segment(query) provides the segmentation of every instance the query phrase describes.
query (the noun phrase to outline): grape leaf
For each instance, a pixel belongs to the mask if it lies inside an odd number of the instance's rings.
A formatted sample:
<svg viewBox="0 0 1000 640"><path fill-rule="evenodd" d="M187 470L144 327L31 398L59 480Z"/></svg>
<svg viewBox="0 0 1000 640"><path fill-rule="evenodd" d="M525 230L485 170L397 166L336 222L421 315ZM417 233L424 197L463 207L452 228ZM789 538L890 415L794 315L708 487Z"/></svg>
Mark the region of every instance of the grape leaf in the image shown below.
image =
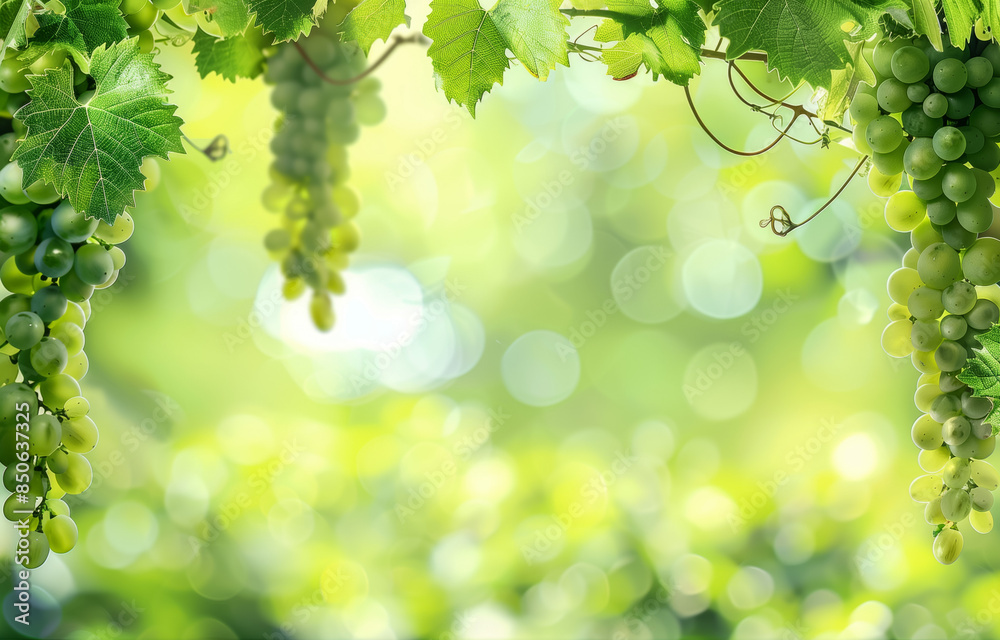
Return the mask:
<svg viewBox="0 0 1000 640"><path fill-rule="evenodd" d="M37 13L35 17L39 25L31 37L29 49L20 56L21 60L29 64L52 49L61 49L70 54L84 72L88 72L90 55L99 45L109 45L127 38L128 25L118 9L119 2L112 0L61 0L66 12L59 14L52 12Z"/></svg>
<svg viewBox="0 0 1000 640"><path fill-rule="evenodd" d="M169 76L161 71L151 55L139 52L138 37L94 50L91 62L91 75L96 84L93 96L85 105L75 98L73 66L68 60L61 68L30 77L29 102L15 114L27 127L27 136L13 155L24 172L23 184L27 186L38 180L50 182L76 209L110 224L129 206L134 206L134 190L141 189L145 178L140 170L143 158L154 155L166 159L170 151L183 153L180 129L181 119L174 114L176 107L165 103Z"/></svg>
<svg viewBox="0 0 1000 640"><path fill-rule="evenodd" d="M308 34L326 9L328 0L246 0L248 11L256 16L256 24L262 27L265 32L273 34L277 42L283 42L297 39L300 34Z"/></svg>
<svg viewBox="0 0 1000 640"><path fill-rule="evenodd" d="M401 24L410 25L410 19L405 13L405 0L362 0L345 18L341 24L342 38L345 42L356 41L367 56L374 41L381 40L387 41L394 28Z"/></svg>
<svg viewBox="0 0 1000 640"><path fill-rule="evenodd" d="M943 43L940 23L936 11L936 0L913 0L913 20L915 33L926 36L934 48L939 51L943 51Z"/></svg>
<svg viewBox="0 0 1000 640"><path fill-rule="evenodd" d="M559 0L500 0L488 11L483 10L477 0L431 0L431 12L422 32L433 41L428 50L439 86L448 98L467 108L474 117L477 102L497 83L502 83L503 75L509 64L506 52L508 48L528 71L543 81L557 63L569 65L566 27L570 21L558 11Z"/></svg>
<svg viewBox="0 0 1000 640"><path fill-rule="evenodd" d="M976 20L979 14L979 10L974 0L944 0L942 2L951 42L956 47L964 49L970 38Z"/></svg>
<svg viewBox="0 0 1000 640"><path fill-rule="evenodd" d="M27 41L26 28L26 20L31 8L31 0L0 0L0 34L5 34L3 44L0 48L0 59L4 58L8 49L12 47L16 49L24 47Z"/></svg>
<svg viewBox="0 0 1000 640"><path fill-rule="evenodd" d="M1000 434L1000 358L1000 325L994 325L990 330L976 337L984 348L974 350L974 355L968 361L957 377L971 388L974 396L989 398L994 402L991 411L983 420L992 426L992 432L994 436Z"/></svg>
<svg viewBox="0 0 1000 640"><path fill-rule="evenodd" d="M194 46L192 52L195 56L196 67L203 78L213 72L234 83L239 78L255 78L263 72L264 58L260 48L243 35L238 35L222 39L216 38L199 30L194 36Z"/></svg>
<svg viewBox="0 0 1000 640"><path fill-rule="evenodd" d="M854 96L859 85L864 83L874 87L878 83L875 73L863 55L864 41L847 43L847 47L851 57L851 61L844 70L833 70L831 86L820 114L824 121L840 122L848 106L849 100Z"/></svg>
<svg viewBox="0 0 1000 640"><path fill-rule="evenodd" d="M636 74L640 63L645 65L655 78L660 75L677 84L686 85L691 78L700 72L700 50L705 40L706 26L698 14L698 5L689 0L656 0L656 7L642 0L613 0L607 3L611 17L603 21L596 31L593 39L599 42L618 42L615 46L605 51L601 57L608 67L608 74L617 79L625 79Z"/></svg>
<svg viewBox="0 0 1000 640"><path fill-rule="evenodd" d="M988 1L984 3L981 17L985 28L989 30L994 37L1000 36L1000 3Z"/></svg>
<svg viewBox="0 0 1000 640"><path fill-rule="evenodd" d="M769 67L796 84L804 80L815 86L829 88L832 80L831 71L838 69L844 69L851 60L845 44L846 39L861 39L873 33L879 17L887 7L900 4L895 0L826 0L819 2L808 0L720 0L717 21L721 35L731 40L726 54L731 60L752 50L760 50L767 53ZM841 27L845 24L858 25L850 34Z"/></svg>
<svg viewBox="0 0 1000 640"><path fill-rule="evenodd" d="M214 20L221 30L224 38L241 35L245 32L251 21L251 15L247 6L246 0L185 0L185 7L187 14L193 14L198 11L207 11L211 13Z"/></svg>

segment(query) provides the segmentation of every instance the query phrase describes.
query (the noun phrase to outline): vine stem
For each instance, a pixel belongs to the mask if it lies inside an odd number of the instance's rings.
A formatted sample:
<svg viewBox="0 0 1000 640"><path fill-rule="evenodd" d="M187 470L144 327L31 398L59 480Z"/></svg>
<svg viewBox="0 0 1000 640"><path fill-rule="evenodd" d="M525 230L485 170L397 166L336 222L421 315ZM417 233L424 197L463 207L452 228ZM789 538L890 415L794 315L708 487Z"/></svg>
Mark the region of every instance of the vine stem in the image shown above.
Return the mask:
<svg viewBox="0 0 1000 640"><path fill-rule="evenodd" d="M839 197L864 165L870 156L864 155L859 161L849 176L836 192L815 212L801 222L793 224L787 211L781 204L772 207L769 218L760 221L761 229L769 226L776 235L783 237L795 229L806 224L815 218L821 213ZM775 211L781 211L780 220L775 216ZM782 225L782 229L777 229L776 225L779 221Z"/></svg>
<svg viewBox="0 0 1000 640"><path fill-rule="evenodd" d="M401 44L422 43L426 41L420 31L406 36L395 36L387 48L376 61L371 64L363 71L354 77L342 80L331 78L316 64L298 41L292 43L305 61L316 74L326 83L337 86L349 85L359 81L371 74L381 66Z"/></svg>
<svg viewBox="0 0 1000 640"><path fill-rule="evenodd" d="M750 157L763 154L771 149L780 142L782 138L786 137L789 131L794 124L796 119L794 117L788 124L771 143L759 150L755 151L745 151L736 149L729 146L723 142L711 131L698 112L693 100L689 87L685 86L684 89L688 104L699 125L707 135L711 138L713 142L726 151L735 155L746 157Z"/></svg>

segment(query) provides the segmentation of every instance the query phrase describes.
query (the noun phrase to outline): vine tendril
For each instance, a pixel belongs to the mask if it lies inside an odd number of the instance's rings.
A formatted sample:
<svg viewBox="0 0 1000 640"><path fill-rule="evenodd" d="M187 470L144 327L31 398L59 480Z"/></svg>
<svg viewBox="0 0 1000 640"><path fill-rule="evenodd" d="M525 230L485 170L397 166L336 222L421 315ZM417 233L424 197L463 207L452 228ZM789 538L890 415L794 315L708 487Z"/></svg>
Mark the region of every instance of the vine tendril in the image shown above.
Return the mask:
<svg viewBox="0 0 1000 640"><path fill-rule="evenodd" d="M806 224L815 218L834 202L843 192L867 161L869 157L867 155L861 158L849 176L836 192L816 211L800 223L793 223L787 210L780 204L773 206L769 214L769 218L760 221L760 228L770 227L773 233L781 237L785 237L793 230ZM781 223L781 229L776 228L777 223ZM780 212L779 216L774 215L776 211Z"/></svg>

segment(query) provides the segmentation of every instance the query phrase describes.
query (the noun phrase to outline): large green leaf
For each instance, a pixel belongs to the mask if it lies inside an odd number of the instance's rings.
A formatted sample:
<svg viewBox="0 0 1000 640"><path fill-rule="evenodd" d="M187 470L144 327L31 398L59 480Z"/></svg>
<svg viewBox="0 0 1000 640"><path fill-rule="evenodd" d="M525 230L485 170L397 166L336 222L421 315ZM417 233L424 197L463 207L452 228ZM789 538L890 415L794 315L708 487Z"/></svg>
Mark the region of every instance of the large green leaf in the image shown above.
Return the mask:
<svg viewBox="0 0 1000 640"><path fill-rule="evenodd" d="M195 35L193 50L196 66L201 76L205 77L214 72L226 79L234 82L239 78L256 78L263 71L264 57L260 47L242 34L222 39L216 38L199 30Z"/></svg>
<svg viewBox="0 0 1000 640"><path fill-rule="evenodd" d="M859 85L864 83L874 87L878 82L875 73L863 55L864 42L849 42L847 46L852 60L845 69L833 71L831 85L820 115L824 121L840 122L848 106L850 100L855 94Z"/></svg>
<svg viewBox="0 0 1000 640"><path fill-rule="evenodd" d="M26 28L26 20L31 8L31 0L0 0L0 35L4 38L2 47L0 47L0 60L5 57L8 48L18 49L24 47L27 41Z"/></svg>
<svg viewBox="0 0 1000 640"><path fill-rule="evenodd" d="M91 74L96 84L93 96L85 103L79 102L74 91L74 71L68 60L62 68L46 71L44 75L31 76L30 101L15 114L27 125L27 135L13 156L23 170L25 186L41 180L51 183L79 210L110 223L129 206L134 205L134 190L141 189L145 179L139 168L147 156L167 157L170 151L183 153L180 129L181 119L173 114L176 107L166 103L168 76L160 70L152 55L140 53L138 38L95 49L91 62Z"/></svg>
<svg viewBox="0 0 1000 640"><path fill-rule="evenodd" d="M256 24L262 27L265 32L273 34L277 42L283 42L297 39L301 34L308 34L326 9L328 0L246 0L248 11L256 16Z"/></svg>
<svg viewBox="0 0 1000 640"><path fill-rule="evenodd" d="M942 4L949 29L950 42L955 46L964 49L972 34L973 28L980 12L975 0L943 0ZM996 4L996 0L987 0L986 4Z"/></svg>
<svg viewBox="0 0 1000 640"><path fill-rule="evenodd" d="M912 6L914 29L917 34L925 35L936 50L943 51L943 42L941 28L936 9L937 0L912 0Z"/></svg>
<svg viewBox="0 0 1000 640"><path fill-rule="evenodd" d="M190 14L200 11L207 11L212 13L212 18L222 31L222 36L226 38L243 34L251 22L251 15L245 0L186 0L185 9Z"/></svg>
<svg viewBox="0 0 1000 640"><path fill-rule="evenodd" d="M500 0L488 11L483 10L477 0L431 0L431 13L424 27L424 34L433 41L428 50L438 82L447 98L467 107L474 117L476 103L497 83L502 83L503 75L509 64L506 51L510 50L526 69L543 81L558 63L569 66L566 27L569 20L558 11L559 0Z"/></svg>
<svg viewBox="0 0 1000 640"><path fill-rule="evenodd" d="M700 72L700 50L705 40L706 26L698 14L698 5L690 0L656 0L656 6L641 0L613 0L607 3L609 11L601 14L611 16L604 20L595 32L594 39L600 42L617 43L601 55L608 68L608 74L620 80L636 74L640 65L644 64L655 77L662 75L672 82L683 85Z"/></svg>
<svg viewBox="0 0 1000 640"><path fill-rule="evenodd" d="M1000 3L991 0L984 3L981 17L984 25L995 37L1000 36Z"/></svg>
<svg viewBox="0 0 1000 640"><path fill-rule="evenodd" d="M349 13L341 24L342 38L345 42L356 41L367 56L374 41L381 40L387 41L392 31L401 24L410 25L410 18L405 15L405 0L363 0Z"/></svg>
<svg viewBox="0 0 1000 640"><path fill-rule="evenodd" d="M62 14L49 11L36 14L38 27L31 37L29 50L20 57L26 62L33 61L51 49L61 49L69 53L84 71L88 71L90 56L96 48L102 45L111 45L126 38L128 25L118 9L119 2L115 0L61 0L65 10Z"/></svg>
<svg viewBox="0 0 1000 640"><path fill-rule="evenodd" d="M976 337L984 348L974 350L974 354L957 377L961 381L969 385L975 396L988 398L993 401L993 408L983 421L991 424L993 436L1000 434L1000 325L994 325L990 330Z"/></svg>
<svg viewBox="0 0 1000 640"><path fill-rule="evenodd" d="M851 58L844 41L850 37L859 38L873 33L879 17L887 7L898 5L897 0L860 0L856 2L843 0L720 0L717 21L721 35L731 40L726 53L730 59L736 58L754 49L767 52L769 67L795 83L805 80L815 86L829 88L832 81L831 71L846 68ZM850 34L843 30L845 23L857 26Z"/></svg>

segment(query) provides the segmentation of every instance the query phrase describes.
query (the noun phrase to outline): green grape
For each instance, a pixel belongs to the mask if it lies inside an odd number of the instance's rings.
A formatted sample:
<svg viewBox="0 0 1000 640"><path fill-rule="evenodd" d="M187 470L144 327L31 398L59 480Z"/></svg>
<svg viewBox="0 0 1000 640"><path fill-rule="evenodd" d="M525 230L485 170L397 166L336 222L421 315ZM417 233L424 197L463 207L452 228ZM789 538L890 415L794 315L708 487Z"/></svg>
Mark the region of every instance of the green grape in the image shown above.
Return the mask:
<svg viewBox="0 0 1000 640"><path fill-rule="evenodd" d="M959 340L966 334L968 327L966 320L960 316L949 315L943 318L940 323L940 334L945 339L955 341Z"/></svg>
<svg viewBox="0 0 1000 640"><path fill-rule="evenodd" d="M17 254L14 258L14 263L18 270L23 274L32 276L37 274L38 272L34 265L34 257L36 246L32 246L23 252Z"/></svg>
<svg viewBox="0 0 1000 640"><path fill-rule="evenodd" d="M926 97L922 104L922 109L925 115L931 118L935 118L939 119L944 117L948 111L949 105L947 98L943 94L935 93Z"/></svg>
<svg viewBox="0 0 1000 640"><path fill-rule="evenodd" d="M23 567L27 569L35 569L41 566L47 558L50 550L47 539L44 534L36 531L30 531L26 537L28 546L28 550L27 554L18 556Z"/></svg>
<svg viewBox="0 0 1000 640"><path fill-rule="evenodd" d="M901 114L902 128L906 133L916 137L932 137L937 130L942 126L943 122L942 118L933 118L928 116L920 105L913 105Z"/></svg>
<svg viewBox="0 0 1000 640"><path fill-rule="evenodd" d="M910 495L913 500L920 503L927 503L939 497L943 490L941 477L934 475L924 475L916 478L911 484L909 488Z"/></svg>
<svg viewBox="0 0 1000 640"><path fill-rule="evenodd" d="M927 503L925 507L924 517L926 522L931 525L945 524L947 520L944 516L941 510L941 500L939 496Z"/></svg>
<svg viewBox="0 0 1000 640"><path fill-rule="evenodd" d="M954 93L959 91L966 86L968 78L968 72L965 65L962 61L951 58L946 58L935 65L933 72L933 80L936 87L941 91L945 93Z"/></svg>
<svg viewBox="0 0 1000 640"><path fill-rule="evenodd" d="M975 94L968 88L963 88L957 92L945 95L948 103L948 109L946 113L946 118L953 121L961 120L969 116L975 108L976 104Z"/></svg>
<svg viewBox="0 0 1000 640"><path fill-rule="evenodd" d="M916 446L923 450L933 451L942 448L943 440L942 424L936 421L929 414L923 414L913 424L911 430L911 436L913 441Z"/></svg>
<svg viewBox="0 0 1000 640"><path fill-rule="evenodd" d="M947 287L942 294L942 301L946 311L955 315L963 315L972 310L976 303L977 299L977 293L975 287L967 282L959 281Z"/></svg>
<svg viewBox="0 0 1000 640"><path fill-rule="evenodd" d="M950 393L956 391L963 390L966 386L957 378L957 374L953 372L941 372L938 381L943 393Z"/></svg>
<svg viewBox="0 0 1000 640"><path fill-rule="evenodd" d="M111 244L120 244L128 240L131 236L134 230L134 223L131 216L126 212L119 215L116 219L113 226L108 224L103 221L100 221L93 235L97 238Z"/></svg>
<svg viewBox="0 0 1000 640"><path fill-rule="evenodd" d="M65 314L68 304L67 300L61 290L56 286L45 286L37 291L32 297L30 304L31 311L37 315L43 322L48 323L53 322Z"/></svg>
<svg viewBox="0 0 1000 640"><path fill-rule="evenodd" d="M912 191L901 191L888 198L885 207L885 218L890 228L900 232L910 232L924 219L926 212L926 206Z"/></svg>
<svg viewBox="0 0 1000 640"><path fill-rule="evenodd" d="M927 215L929 220L933 223L939 225L946 225L956 218L957 212L957 208L956 204L945 196L942 196L927 202Z"/></svg>
<svg viewBox="0 0 1000 640"><path fill-rule="evenodd" d="M973 154L981 151L985 144L985 137L980 130L972 126L967 125L959 127L966 142L966 154Z"/></svg>
<svg viewBox="0 0 1000 640"><path fill-rule="evenodd" d="M984 440L992 436L992 426L988 423L984 423L982 419L976 419L971 421L972 429L972 436L978 440ZM963 411L965 405L963 395Z"/></svg>
<svg viewBox="0 0 1000 640"><path fill-rule="evenodd" d="M993 528L994 520L992 514L988 511L982 512L974 511L969 514L969 522L973 529L979 533L984 534L989 533Z"/></svg>
<svg viewBox="0 0 1000 640"><path fill-rule="evenodd" d="M876 93L876 97L881 108L885 111L891 113L903 112L913 104L907 96L906 85L894 78L888 78L879 84Z"/></svg>
<svg viewBox="0 0 1000 640"><path fill-rule="evenodd" d="M59 285L61 290L69 301L83 305L93 295L94 287L80 280L75 270L71 270L59 279Z"/></svg>
<svg viewBox="0 0 1000 640"><path fill-rule="evenodd" d="M912 84L907 87L907 97L916 104L922 103L930 94L930 88L925 84L921 84Z"/></svg>
<svg viewBox="0 0 1000 640"><path fill-rule="evenodd" d="M934 151L932 137L918 137L911 142L904 155L904 166L907 173L915 179L928 180L936 176L943 166L943 161Z"/></svg>
<svg viewBox="0 0 1000 640"><path fill-rule="evenodd" d="M978 486L983 487L991 491L994 491L1000 488L1000 474L990 463L980 460L973 460L970 462L971 478Z"/></svg>
<svg viewBox="0 0 1000 640"><path fill-rule="evenodd" d="M984 197L974 197L957 205L957 218L962 227L973 233L981 233L989 229L993 222L994 215L992 205L988 199Z"/></svg>
<svg viewBox="0 0 1000 640"><path fill-rule="evenodd" d="M99 285L108 281L114 271L114 263L108 251L103 247L97 244L85 244L76 251L75 272L81 281L89 285Z"/></svg>
<svg viewBox="0 0 1000 640"><path fill-rule="evenodd" d="M971 433L971 423L966 417L958 415L948 418L944 423L942 427L942 436L945 443L949 445L958 445L966 441Z"/></svg>
<svg viewBox="0 0 1000 640"><path fill-rule="evenodd" d="M45 328L42 319L32 312L19 312L11 317L3 330L10 344L20 350L30 349L39 343L43 336Z"/></svg>
<svg viewBox="0 0 1000 640"><path fill-rule="evenodd" d="M57 515L46 522L43 526L44 533L48 540L52 551L56 553L65 553L71 550L76 545L78 537L78 530L76 524L70 517L63 515Z"/></svg>
<svg viewBox="0 0 1000 640"><path fill-rule="evenodd" d="M0 171L0 195L9 203L15 205L27 204L31 200L25 195L21 185L23 174L18 164L13 162L4 166ZM0 68L2 68L2 63L0 63Z"/></svg>
<svg viewBox="0 0 1000 640"><path fill-rule="evenodd" d="M932 551L935 558L942 564L949 565L955 562L960 555L963 547L963 537L961 533L955 529L945 528L937 534L932 545ZM942 498L942 511L947 519L948 512L945 506L944 498Z"/></svg>
<svg viewBox="0 0 1000 640"><path fill-rule="evenodd" d="M958 128L950 126L939 128L933 135L932 142L935 153L941 158L946 161L954 161L961 157L966 151L966 141L964 135Z"/></svg>
<svg viewBox="0 0 1000 640"><path fill-rule="evenodd" d="M992 507L994 502L994 496L989 490L983 487L976 487L970 490L970 497L973 510L981 512L989 511Z"/></svg>
<svg viewBox="0 0 1000 640"><path fill-rule="evenodd" d="M940 242L931 245L921 252L918 262L918 274L921 280L929 287L942 290L962 278L962 265L958 252L946 244Z"/></svg>
<svg viewBox="0 0 1000 640"><path fill-rule="evenodd" d="M969 164L973 167L984 171L991 172L1000 167L1000 148L991 141L983 146L982 150L976 153L967 153L966 158Z"/></svg>
<svg viewBox="0 0 1000 640"><path fill-rule="evenodd" d="M942 512L949 521L954 522L959 522L965 519L971 511L971 500L969 494L963 489L960 488L956 489L948 489L942 495Z"/></svg>
<svg viewBox="0 0 1000 640"><path fill-rule="evenodd" d="M119 8L124 15L130 15L136 13L145 8L148 3L147 0L122 0L119 6Z"/></svg>
<svg viewBox="0 0 1000 640"><path fill-rule="evenodd" d="M3 505L3 512L5 517L10 521L15 522L21 518L27 516L27 514L17 512L30 512L33 508L39 496L29 493L27 495L28 502L22 503L18 501L18 494L14 493L7 497Z"/></svg>
<svg viewBox="0 0 1000 640"><path fill-rule="evenodd" d="M126 263L126 255L122 249L116 245L107 250L112 259L112 263L115 271L118 271L124 267Z"/></svg>
<svg viewBox="0 0 1000 640"><path fill-rule="evenodd" d="M67 494L76 495L86 490L91 484L93 477L93 473L92 468L89 462L82 454L71 452L67 454L68 461L66 471L55 475L59 485Z"/></svg>
<svg viewBox="0 0 1000 640"><path fill-rule="evenodd" d="M907 306L912 316L918 320L935 320L941 316L944 310L942 302L942 291L922 286L913 291L910 295L907 301Z"/></svg>
<svg viewBox="0 0 1000 640"><path fill-rule="evenodd" d="M12 292L22 294L30 294L34 288L32 277L26 275L19 270L16 265L16 258L12 257L6 260L0 268L0 283L2 283L3 287Z"/></svg>
<svg viewBox="0 0 1000 640"><path fill-rule="evenodd" d="M917 320L913 325L911 332L911 342L915 350L926 351L932 351L940 344L942 337L940 330L940 324L936 321L923 321ZM937 389L937 384L933 386Z"/></svg>
<svg viewBox="0 0 1000 640"><path fill-rule="evenodd" d="M984 86L978 90L977 94L982 103L993 108L1000 108L1000 79L994 77Z"/></svg>
<svg viewBox="0 0 1000 640"><path fill-rule="evenodd" d="M958 371L965 365L967 358L967 350L960 344L953 341L942 341L935 353L935 363L941 371Z"/></svg>
<svg viewBox="0 0 1000 640"><path fill-rule="evenodd" d="M59 515L70 516L70 508L62 499L47 499L46 504L54 516Z"/></svg>
<svg viewBox="0 0 1000 640"><path fill-rule="evenodd" d="M146 2L138 11L126 15L125 19L130 28L130 33L134 35L147 30L154 24L159 17L160 13L152 3Z"/></svg>
<svg viewBox="0 0 1000 640"><path fill-rule="evenodd" d="M65 373L77 380L82 380L86 375L89 369L89 361L85 352L82 351L78 354L70 357L69 361L65 370Z"/></svg>
<svg viewBox="0 0 1000 640"><path fill-rule="evenodd" d="M80 243L86 241L97 229L100 220L93 218L88 218L83 214L77 212L66 199L53 212L51 218L52 229L57 236L70 243Z"/></svg>
<svg viewBox="0 0 1000 640"><path fill-rule="evenodd" d="M891 62L896 51L909 44L906 40L900 39L890 40L887 38L883 38L874 47L872 58L874 67L880 76L891 76L893 72Z"/></svg>
<svg viewBox="0 0 1000 640"><path fill-rule="evenodd" d="M909 355L913 352L913 347L910 335L911 331L912 325L908 320L900 320L889 323L884 330L881 337L881 344L884 350L889 356L899 358L905 357Z"/></svg>
<svg viewBox="0 0 1000 640"><path fill-rule="evenodd" d="M962 403L963 411L970 419L984 419L992 409L992 401L988 398L975 396L968 392L962 395Z"/></svg>
<svg viewBox="0 0 1000 640"><path fill-rule="evenodd" d="M992 138L1000 134L1000 109L996 109L985 105L980 105L973 110L969 119L969 125L981 131L986 138Z"/></svg>
<svg viewBox="0 0 1000 640"><path fill-rule="evenodd" d="M869 187L873 194L879 197L889 197L899 190L901 179L901 170L888 176L880 171L878 163L870 169L867 180ZM282 251L286 249L290 243L290 236L287 231L280 229L271 232L265 238L265 245L269 251ZM285 238L289 238L289 243L281 247L279 242ZM284 235L274 237L271 235L279 232ZM272 250L271 246L280 246L280 248Z"/></svg>
<svg viewBox="0 0 1000 640"><path fill-rule="evenodd" d="M914 350L911 354L911 362L916 370L921 373L936 373L940 371L934 360L934 352L924 352Z"/></svg>
<svg viewBox="0 0 1000 640"><path fill-rule="evenodd" d="M975 304L973 308L965 317L968 324L972 329L983 331L987 330L1000 320L1000 309L996 304L989 300L983 299L979 299Z"/></svg>
<svg viewBox="0 0 1000 640"><path fill-rule="evenodd" d="M32 368L46 378L61 373L64 369L68 361L68 355L65 345L56 338L48 337L43 337L40 342L31 348L30 359Z"/></svg>
<svg viewBox="0 0 1000 640"><path fill-rule="evenodd" d="M922 412L926 412L930 410L931 405L936 398L941 395L940 387L934 383L925 383L918 381L918 386L914 396L914 403L918 410ZM929 374L923 374L920 378L925 378Z"/></svg>
<svg viewBox="0 0 1000 640"><path fill-rule="evenodd" d="M872 95L858 93L854 97L850 104L849 111L854 122L858 125L863 127L880 115L877 99Z"/></svg>
<svg viewBox="0 0 1000 640"><path fill-rule="evenodd" d="M994 69L992 63L987 58L981 57L974 57L966 62L966 68L968 75L967 85L971 87L976 88L982 87L989 83L993 78Z"/></svg>
<svg viewBox="0 0 1000 640"><path fill-rule="evenodd" d="M42 274L50 278L59 278L67 274L73 266L74 255L72 246L66 241L56 237L52 237L44 240L39 244L34 257L35 266Z"/></svg>
<svg viewBox="0 0 1000 640"><path fill-rule="evenodd" d="M28 442L29 446L28 450L31 455L42 456L48 456L58 447L62 436L62 430L59 420L51 414L39 414L31 418L29 422Z"/></svg>
<svg viewBox="0 0 1000 640"><path fill-rule="evenodd" d="M971 471L968 459L955 457L948 461L945 465L942 471L942 479L945 485L951 489L961 489L969 480L971 476Z"/></svg>
<svg viewBox="0 0 1000 640"><path fill-rule="evenodd" d="M88 401L83 396L78 396L68 399L64 405L64 407L66 414L69 418L76 418L85 416L89 413L90 405Z"/></svg>
<svg viewBox="0 0 1000 640"><path fill-rule="evenodd" d="M85 326L87 319L81 305L75 302L68 302L66 312L55 322L56 324L64 322L75 324L82 327Z"/></svg>
<svg viewBox="0 0 1000 640"><path fill-rule="evenodd" d="M28 186L23 192L31 202L38 204L51 204L57 202L62 197L52 184L39 180Z"/></svg>
<svg viewBox="0 0 1000 640"><path fill-rule="evenodd" d="M934 473L940 471L944 465L951 457L950 450L945 446L936 449L919 451L918 460L921 469L930 473ZM975 462L977 461L973 461L970 466Z"/></svg>
<svg viewBox="0 0 1000 640"><path fill-rule="evenodd" d="M897 50L891 58L891 70L894 76L900 81L907 84L915 83L924 79L930 72L930 64L926 55L919 49L912 46L904 46Z"/></svg>
<svg viewBox="0 0 1000 640"><path fill-rule="evenodd" d="M889 296L896 303L905 305L909 302L911 294L924 285L917 270L904 267L891 272L887 286L889 292ZM975 289L972 289L973 299L975 301Z"/></svg>
<svg viewBox="0 0 1000 640"><path fill-rule="evenodd" d="M910 318L908 309L903 305L896 303L892 303L887 311L889 321L906 320ZM3 359L0 359L0 363L2 363Z"/></svg>
<svg viewBox="0 0 1000 640"><path fill-rule="evenodd" d="M66 322L62 322L53 326L50 332L50 336L60 341L66 348L68 356L73 356L81 352L85 345L85 335L83 329L77 325Z"/></svg>
<svg viewBox="0 0 1000 640"><path fill-rule="evenodd" d="M942 238L948 245L957 250L964 249L972 246L977 238L976 234L965 229L957 219L945 225L942 229Z"/></svg>
<svg viewBox="0 0 1000 640"><path fill-rule="evenodd" d="M58 407L63 406L71 398L79 396L81 391L78 381L67 374L61 373L50 377L40 384L39 389L43 399L48 406Z"/></svg>
<svg viewBox="0 0 1000 640"><path fill-rule="evenodd" d="M890 116L880 116L868 124L866 128L866 138L870 147L874 152L883 153L889 153L898 147L903 137L903 132L900 123Z"/></svg>
<svg viewBox="0 0 1000 640"><path fill-rule="evenodd" d="M69 462L68 453L62 449L58 449L46 458L47 467L55 474L65 473L68 468Z"/></svg>
<svg viewBox="0 0 1000 640"><path fill-rule="evenodd" d="M945 196L957 203L962 203L969 199L975 194L978 183L972 170L964 165L956 163L948 163L942 171L942 189Z"/></svg>
<svg viewBox="0 0 1000 640"><path fill-rule="evenodd" d="M98 441L99 437L98 431L96 425L92 419L86 415L85 416L68 420L63 424L63 444L68 451L82 454L87 453L94 449Z"/></svg>
<svg viewBox="0 0 1000 640"><path fill-rule="evenodd" d="M991 174L976 167L973 172L977 182L977 189L974 198L987 199L994 195L996 191L996 183Z"/></svg>
<svg viewBox="0 0 1000 640"><path fill-rule="evenodd" d="M977 239L965 254L962 261L963 271L966 277L972 284L982 286L996 284L1000 279L1000 240L988 237Z"/></svg>
<svg viewBox="0 0 1000 640"><path fill-rule="evenodd" d="M37 234L36 220L29 210L19 207L8 207L0 210L0 251L7 253L22 253L34 245Z"/></svg>
<svg viewBox="0 0 1000 640"><path fill-rule="evenodd" d="M932 403L930 414L933 419L943 425L949 418L961 415L961 400L953 395L949 394L940 396Z"/></svg>
<svg viewBox="0 0 1000 640"><path fill-rule="evenodd" d="M943 193L941 183L941 175L939 174L928 180L921 180L911 179L911 187L914 193L921 199L928 202L940 198Z"/></svg>

